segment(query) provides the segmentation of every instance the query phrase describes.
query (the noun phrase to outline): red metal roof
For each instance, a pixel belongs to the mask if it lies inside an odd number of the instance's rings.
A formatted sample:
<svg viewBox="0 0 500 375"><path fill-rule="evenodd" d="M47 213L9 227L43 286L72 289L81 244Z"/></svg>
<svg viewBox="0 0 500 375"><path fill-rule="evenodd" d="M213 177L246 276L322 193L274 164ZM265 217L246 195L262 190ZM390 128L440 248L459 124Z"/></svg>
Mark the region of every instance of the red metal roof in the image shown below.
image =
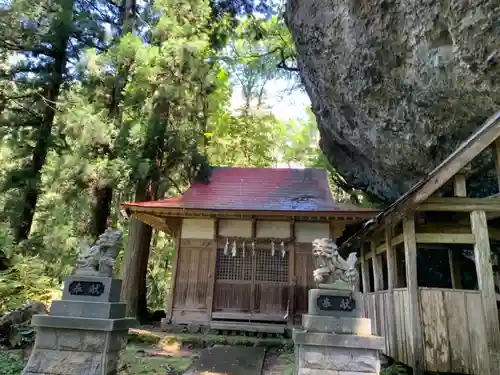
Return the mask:
<svg viewBox="0 0 500 375"><path fill-rule="evenodd" d="M326 212L331 211L356 213L354 212L374 213L372 209L362 209L350 204L342 204L333 200L329 187L327 174L324 169L255 168L213 167L209 183L193 183L189 189L182 195L162 200L143 202L129 202L121 204L127 207L140 209L140 207L149 208L216 210L260 211L317 211Z"/></svg>

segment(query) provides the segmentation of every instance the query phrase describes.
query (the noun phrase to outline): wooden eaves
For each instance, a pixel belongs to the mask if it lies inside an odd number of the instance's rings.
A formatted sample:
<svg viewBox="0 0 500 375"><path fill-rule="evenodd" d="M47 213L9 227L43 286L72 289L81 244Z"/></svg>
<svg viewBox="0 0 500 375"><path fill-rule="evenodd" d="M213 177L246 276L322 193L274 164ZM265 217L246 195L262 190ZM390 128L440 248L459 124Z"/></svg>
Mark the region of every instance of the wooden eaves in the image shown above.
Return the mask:
<svg viewBox="0 0 500 375"><path fill-rule="evenodd" d="M143 207L127 206L126 211L128 216L133 216L146 223L154 228L162 230L172 235L177 228L178 219L186 217L195 218L215 218L240 219L262 219L266 220L290 218L300 221L319 221L342 220L346 222L358 222L374 216L372 215L380 210L366 209L360 209L360 211L338 211L334 212L328 211L272 211L256 210L252 211L232 210L211 210L180 208L161 208Z"/></svg>

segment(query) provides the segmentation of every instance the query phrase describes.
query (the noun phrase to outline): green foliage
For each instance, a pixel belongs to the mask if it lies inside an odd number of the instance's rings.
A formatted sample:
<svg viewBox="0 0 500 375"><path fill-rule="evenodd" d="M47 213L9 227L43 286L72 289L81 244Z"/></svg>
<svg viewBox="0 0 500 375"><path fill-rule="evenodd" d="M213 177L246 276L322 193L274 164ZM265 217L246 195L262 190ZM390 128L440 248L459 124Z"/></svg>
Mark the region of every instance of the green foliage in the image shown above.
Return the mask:
<svg viewBox="0 0 500 375"><path fill-rule="evenodd" d="M163 310L164 308L166 294L170 292L173 260L173 256L175 252L175 244L172 238L164 232L157 231L154 233L148 265L147 282L147 297L149 308L153 310Z"/></svg>
<svg viewBox="0 0 500 375"><path fill-rule="evenodd" d="M0 374L5 375L20 375L24 367L24 364L22 360L13 355L3 351L0 351Z"/></svg>
<svg viewBox="0 0 500 375"><path fill-rule="evenodd" d="M0 28L0 165L0 256L0 280L0 313L19 306L31 299L47 302L59 290L63 277L71 273L80 240L96 238L96 221L124 229L126 244L128 223L120 213L120 202L174 196L185 190L206 164L247 167L271 167L280 164L297 164L309 167L324 167L328 165L319 151L313 115L304 121L281 123L266 107L270 85L277 79L293 81L298 77L293 68L295 54L290 36L276 8L272 17L262 18L257 14L235 17L243 9L235 2L164 0L137 3L137 7L124 18L120 14L123 6L134 2L99 0L14 0L3 5ZM150 309L161 309L170 286L173 240L163 232L153 235L147 278L147 293ZM236 106L232 100L236 93L244 99Z"/></svg>
<svg viewBox="0 0 500 375"><path fill-rule="evenodd" d="M271 167L277 163L277 145L280 141L279 132L279 123L275 117L270 115L260 115L244 111L241 115L236 115L225 113L220 116L213 125L213 129L210 135L211 140L208 148L208 152L212 164L217 165L245 167Z"/></svg>
<svg viewBox="0 0 500 375"><path fill-rule="evenodd" d="M18 247L13 244L13 237L4 224L0 229L0 244L6 263L11 266L5 270L0 271L0 315L6 312L23 306L27 301L34 300L48 304L58 292L59 284L56 278L50 276L49 264L38 256L31 256L21 254Z"/></svg>
<svg viewBox="0 0 500 375"><path fill-rule="evenodd" d="M398 364L394 364L386 368L381 371L381 375L404 375L408 374L408 370L405 366Z"/></svg>

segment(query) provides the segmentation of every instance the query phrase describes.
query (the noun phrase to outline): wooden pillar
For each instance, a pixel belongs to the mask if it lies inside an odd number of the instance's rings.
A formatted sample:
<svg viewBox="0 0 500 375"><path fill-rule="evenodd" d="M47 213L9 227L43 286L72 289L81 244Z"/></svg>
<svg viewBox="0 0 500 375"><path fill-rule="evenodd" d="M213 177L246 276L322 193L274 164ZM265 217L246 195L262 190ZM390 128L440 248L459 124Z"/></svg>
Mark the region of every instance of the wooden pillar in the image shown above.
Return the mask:
<svg viewBox="0 0 500 375"><path fill-rule="evenodd" d="M289 285L288 306L288 310L287 325L294 325L295 315L295 301L296 275L295 259L296 253L295 228L295 221L290 222L290 236L292 240L291 248L289 250Z"/></svg>
<svg viewBox="0 0 500 375"><path fill-rule="evenodd" d="M462 289L461 274L459 259L460 254L456 254L450 249L448 249L448 255L450 271L450 275L453 289ZM453 184L454 190L454 196L459 197L467 197L466 182L466 175L463 171L454 176Z"/></svg>
<svg viewBox="0 0 500 375"><path fill-rule="evenodd" d="M408 313L410 322L410 329L411 347L413 350L413 360L411 364L414 375L423 375L425 362L424 359L424 344L421 320L419 295L417 273L417 250L415 228L415 219L412 213L410 216L403 219L403 231L405 256L407 287L409 299Z"/></svg>
<svg viewBox="0 0 500 375"><path fill-rule="evenodd" d="M465 173L460 172L454 176L454 196L459 197L465 197L467 196L466 185L466 177Z"/></svg>
<svg viewBox="0 0 500 375"><path fill-rule="evenodd" d="M175 291L176 281L176 275L178 267L179 258L179 254L181 246L182 219L177 229L175 235L175 252L172 267L171 282L169 294L167 295L166 302L165 311L167 320L172 319L173 315L173 310Z"/></svg>
<svg viewBox="0 0 500 375"><path fill-rule="evenodd" d="M370 244L371 246L372 260L372 264L374 279L374 292L377 292L383 290L383 273L382 266L381 255L376 254L376 242L372 240Z"/></svg>
<svg viewBox="0 0 500 375"><path fill-rule="evenodd" d="M385 240L387 248L387 253L388 292L390 307L388 314L391 327L389 331L390 336L386 340L389 344L386 349L389 356L395 357L398 350L397 346L398 344L396 328L396 316L394 300L394 290L397 286L397 266L395 249L392 245L393 228L390 226L385 228Z"/></svg>
<svg viewBox="0 0 500 375"><path fill-rule="evenodd" d="M500 191L500 138L497 138L493 144L492 143L494 157L495 163L496 174L499 188L499 193Z"/></svg>
<svg viewBox="0 0 500 375"><path fill-rule="evenodd" d="M359 276L358 279L355 285L355 287L354 291L357 292L362 292L361 283L361 279ZM358 262L356 265L356 269L359 275L361 275L361 262Z"/></svg>
<svg viewBox="0 0 500 375"><path fill-rule="evenodd" d="M482 298L483 310L485 322L487 341L490 354L490 362L491 374L500 374L500 328L496 303L496 297L491 259L491 255L486 215L484 211L474 211L470 213L472 232L475 238L474 253L479 290Z"/></svg>
<svg viewBox="0 0 500 375"><path fill-rule="evenodd" d="M211 320L212 316L213 306L213 300L215 283L216 263L218 243L218 219L214 219L214 230L213 243L210 255L209 262L209 267L207 289L206 297L207 315L207 320Z"/></svg>
<svg viewBox="0 0 500 375"><path fill-rule="evenodd" d="M361 247L361 271L362 279L363 293L367 293L371 292L370 287L370 286L369 263L367 258L366 260L366 248L364 244L362 244Z"/></svg>

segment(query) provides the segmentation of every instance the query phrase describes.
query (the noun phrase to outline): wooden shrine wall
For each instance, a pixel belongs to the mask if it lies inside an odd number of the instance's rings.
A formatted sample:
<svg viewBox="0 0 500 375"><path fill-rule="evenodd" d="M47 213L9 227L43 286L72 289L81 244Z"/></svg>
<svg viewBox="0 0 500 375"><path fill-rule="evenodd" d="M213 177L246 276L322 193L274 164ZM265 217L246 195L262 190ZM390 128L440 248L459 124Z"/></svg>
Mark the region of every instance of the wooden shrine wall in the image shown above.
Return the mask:
<svg viewBox="0 0 500 375"><path fill-rule="evenodd" d="M212 266L213 258L212 254L215 250L214 245L214 240L188 239L182 239L180 244L177 262L176 281L174 288L173 311L173 320L179 322L204 321L208 320L210 300L207 300L210 283L210 270Z"/></svg>
<svg viewBox="0 0 500 375"><path fill-rule="evenodd" d="M177 240L178 244L173 275L176 283L172 286L171 313L173 321L180 323L209 321L218 314L223 319L221 312L242 314L248 310L254 320L258 316L276 321L282 321L287 309L294 312L294 319L288 321L300 324L301 314L307 312L308 290L314 287L312 276L313 266L311 250L311 242L316 238L330 237L330 223L296 222L293 227L291 221L257 221L254 226L251 220L235 220L221 219L216 223L214 219L183 219L182 227ZM250 238L280 238L289 239L294 237L303 242L293 242L287 243L286 259L281 259L279 244L276 243L276 257L280 257L280 261L269 258L270 244L259 243L253 267L260 272L253 271L253 290L244 287L242 280L234 282L227 281L226 296L218 296L214 293L223 294L224 280L216 280L217 269L216 264L217 258L221 263L221 250L226 242L225 237L238 237L240 243L243 238L249 238L246 254L251 255ZM279 282L267 281L266 274L277 273L275 269L278 263L287 266L286 276L276 274L280 278ZM245 293L236 296L238 282L243 286L239 289L245 289ZM242 265L252 261L248 258ZM241 242L237 251L241 253ZM248 294L253 297L247 302ZM247 308L246 303L255 308ZM268 271L259 269L269 267ZM290 232L295 226L295 233ZM167 315L169 310L167 303Z"/></svg>

